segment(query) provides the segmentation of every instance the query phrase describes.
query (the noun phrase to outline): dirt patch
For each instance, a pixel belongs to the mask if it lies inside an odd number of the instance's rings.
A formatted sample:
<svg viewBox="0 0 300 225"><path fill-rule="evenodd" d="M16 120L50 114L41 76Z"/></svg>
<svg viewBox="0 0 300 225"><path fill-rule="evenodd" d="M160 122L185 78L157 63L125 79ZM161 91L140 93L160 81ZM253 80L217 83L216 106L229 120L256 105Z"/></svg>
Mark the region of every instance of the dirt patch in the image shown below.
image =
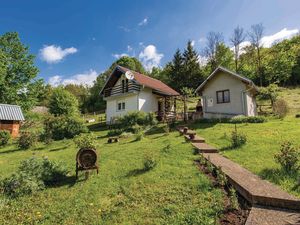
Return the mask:
<svg viewBox="0 0 300 225"><path fill-rule="evenodd" d="M218 183L215 170L211 172L211 171L208 170L206 166L200 163L200 161L195 161L196 166L209 178L214 186L220 188L224 194L224 209L220 218L219 219L219 224L224 225L244 225L248 217L251 207L251 205L241 196L237 193L236 192L238 203L238 209L232 209L229 193L230 186L231 185L227 184L224 186L222 186Z"/></svg>

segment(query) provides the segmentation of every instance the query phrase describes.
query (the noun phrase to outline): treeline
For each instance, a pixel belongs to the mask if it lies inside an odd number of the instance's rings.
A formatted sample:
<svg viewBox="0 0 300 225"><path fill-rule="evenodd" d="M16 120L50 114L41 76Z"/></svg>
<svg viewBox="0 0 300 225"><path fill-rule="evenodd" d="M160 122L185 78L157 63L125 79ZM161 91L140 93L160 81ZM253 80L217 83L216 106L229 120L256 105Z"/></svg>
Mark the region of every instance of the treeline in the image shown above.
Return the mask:
<svg viewBox="0 0 300 225"><path fill-rule="evenodd" d="M79 103L79 108L82 113L93 112L105 109L105 103L99 94L107 79L116 65L120 65L163 81L181 93L188 94L192 94L197 86L203 82L206 77L220 65L243 75L251 79L259 86L267 86L275 83L281 86L293 86L300 85L300 36L297 35L290 39L281 41L267 48L263 46L262 39L264 35L264 27L260 24L255 24L247 31L240 27L236 27L233 31L231 37L228 38L230 45L226 45L225 40L221 32L208 32L206 39L206 44L202 46L201 55L194 47L193 42L189 41L183 50L177 49L171 61L166 63L164 67L160 68L155 67L150 71L146 71L140 61L133 57L124 56L117 60L104 72L99 75L91 87L83 85L70 84L58 87L53 87L45 82L41 79L37 79L38 69L34 64L34 60L35 56L29 53L29 48L21 43L18 33L14 32L8 32L0 37L0 103L17 104L21 106L24 110L28 110L37 105L49 106L49 98L56 88L65 89L76 97ZM245 41L250 44L245 46Z"/></svg>

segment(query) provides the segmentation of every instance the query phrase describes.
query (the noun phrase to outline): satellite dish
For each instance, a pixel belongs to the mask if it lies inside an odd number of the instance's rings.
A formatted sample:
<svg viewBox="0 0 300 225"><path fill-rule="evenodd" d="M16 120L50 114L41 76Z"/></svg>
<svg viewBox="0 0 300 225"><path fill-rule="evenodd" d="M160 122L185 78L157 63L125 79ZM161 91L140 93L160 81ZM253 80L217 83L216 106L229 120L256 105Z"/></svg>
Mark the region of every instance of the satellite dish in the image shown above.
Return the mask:
<svg viewBox="0 0 300 225"><path fill-rule="evenodd" d="M134 74L130 71L126 71L125 76L128 80L130 80L134 79Z"/></svg>

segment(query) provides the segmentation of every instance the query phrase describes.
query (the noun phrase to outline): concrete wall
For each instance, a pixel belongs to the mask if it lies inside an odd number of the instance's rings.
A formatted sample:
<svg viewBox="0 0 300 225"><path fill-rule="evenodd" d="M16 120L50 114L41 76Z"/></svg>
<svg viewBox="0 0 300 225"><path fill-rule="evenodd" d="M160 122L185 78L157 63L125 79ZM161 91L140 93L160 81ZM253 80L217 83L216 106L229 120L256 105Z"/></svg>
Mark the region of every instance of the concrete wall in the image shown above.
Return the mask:
<svg viewBox="0 0 300 225"><path fill-rule="evenodd" d="M158 100L156 96L152 93L152 89L146 88L145 88L140 91L138 96L139 98L139 109L140 111L149 112L157 112L158 110Z"/></svg>
<svg viewBox="0 0 300 225"><path fill-rule="evenodd" d="M241 81L233 76L223 72L220 72L214 76L206 85L203 91L202 91L204 118L208 118L231 117L237 115L246 115L250 114L253 115L256 110L255 100L253 101L251 96L246 97L244 93L242 93L246 91L246 84ZM217 103L217 96L216 92L218 91L227 90L227 88L230 92L230 103ZM249 107L250 113L246 112ZM249 103L249 99L251 102Z"/></svg>
<svg viewBox="0 0 300 225"><path fill-rule="evenodd" d="M247 116L256 116L257 114L257 108L255 96L254 98L251 94L252 93L247 92L246 95L246 106Z"/></svg>

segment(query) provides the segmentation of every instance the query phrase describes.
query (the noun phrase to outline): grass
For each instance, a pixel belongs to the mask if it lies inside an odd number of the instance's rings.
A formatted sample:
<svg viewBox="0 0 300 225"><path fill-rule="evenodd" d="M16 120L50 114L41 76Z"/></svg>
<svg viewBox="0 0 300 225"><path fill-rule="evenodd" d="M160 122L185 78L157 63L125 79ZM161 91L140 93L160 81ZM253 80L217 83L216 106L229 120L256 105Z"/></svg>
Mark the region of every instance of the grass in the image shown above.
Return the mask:
<svg viewBox="0 0 300 225"><path fill-rule="evenodd" d="M268 122L259 124L238 124L237 127L238 131L247 135L247 144L236 149L230 149L230 139L231 133L234 129L234 124L224 123L195 123L193 126L199 135L205 138L208 143L220 149L222 154L258 175L264 179L266 179L278 185L283 189L296 196L300 197L300 187L296 185L298 184L300 176L300 172L292 174L286 174L275 161L274 158L275 153L279 152L280 144L284 141L290 141L300 148L300 119L295 117L295 113L300 113L300 88L295 88L291 89L281 89L279 96L287 101L290 109L289 115L283 119L269 118Z"/></svg>
<svg viewBox="0 0 300 225"><path fill-rule="evenodd" d="M206 176L200 173L193 161L198 157L193 155L192 146L184 141L175 131L166 136L159 132L153 132L140 141L134 141L134 137L121 139L119 143L107 144L106 131L94 131L97 137L97 151L99 155L100 175L93 173L88 180L84 180L84 173L80 174L79 180L75 181L75 162L76 148L71 140L57 141L47 145L40 143L35 148L25 151L17 150L15 143L0 149L0 177L4 178L14 172L22 160L32 156L47 156L51 159L64 163L70 171L67 179L55 187L48 188L33 196L25 196L15 200L7 198L0 194L0 224L214 224L217 217L221 214L223 207L223 193L218 189L214 188ZM158 162L156 167L149 171L144 170L143 161L146 153L151 153Z"/></svg>

